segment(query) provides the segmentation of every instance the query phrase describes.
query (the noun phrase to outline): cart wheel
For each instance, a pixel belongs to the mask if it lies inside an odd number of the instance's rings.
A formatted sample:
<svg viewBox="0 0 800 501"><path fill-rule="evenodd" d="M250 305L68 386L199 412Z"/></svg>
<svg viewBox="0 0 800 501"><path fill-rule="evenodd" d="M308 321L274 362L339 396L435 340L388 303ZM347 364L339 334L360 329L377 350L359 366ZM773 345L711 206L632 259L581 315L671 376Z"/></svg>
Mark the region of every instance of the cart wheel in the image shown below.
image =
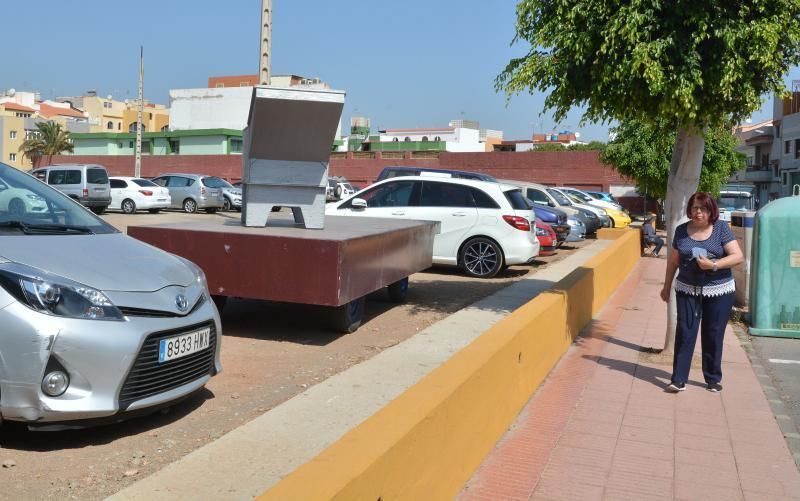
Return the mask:
<svg viewBox="0 0 800 501"><path fill-rule="evenodd" d="M333 327L340 332L349 333L355 332L361 324L363 318L365 298L361 297L353 300L348 303L333 309Z"/></svg>
<svg viewBox="0 0 800 501"><path fill-rule="evenodd" d="M219 313L221 314L224 308L227 301L228 297L223 295L211 295L212 299Z"/></svg>
<svg viewBox="0 0 800 501"><path fill-rule="evenodd" d="M405 302L407 298L409 279L406 277L387 286L389 297L392 302L400 304Z"/></svg>

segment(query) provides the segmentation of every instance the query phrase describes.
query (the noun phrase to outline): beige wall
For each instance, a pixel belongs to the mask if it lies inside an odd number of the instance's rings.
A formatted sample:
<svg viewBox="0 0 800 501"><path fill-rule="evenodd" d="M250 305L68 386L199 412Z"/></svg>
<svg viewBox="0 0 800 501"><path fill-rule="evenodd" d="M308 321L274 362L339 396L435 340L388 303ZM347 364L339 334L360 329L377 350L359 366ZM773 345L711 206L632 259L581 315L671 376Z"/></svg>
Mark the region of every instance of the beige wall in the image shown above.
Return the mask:
<svg viewBox="0 0 800 501"><path fill-rule="evenodd" d="M29 159L23 156L19 149L25 138L24 119L15 117L7 112L0 112L0 131L2 131L2 137L0 140L0 155L2 155L0 161L14 167L27 170L31 168L31 163ZM15 155L15 160L11 159L11 154ZM14 132L16 137L12 139L12 132Z"/></svg>
<svg viewBox="0 0 800 501"><path fill-rule="evenodd" d="M169 125L169 110L165 108L150 108L145 105L142 115L142 120L145 132L159 132L161 128ZM134 109L127 109L124 113L122 128L122 132L129 133L129 125L137 121L137 116L138 110Z"/></svg>

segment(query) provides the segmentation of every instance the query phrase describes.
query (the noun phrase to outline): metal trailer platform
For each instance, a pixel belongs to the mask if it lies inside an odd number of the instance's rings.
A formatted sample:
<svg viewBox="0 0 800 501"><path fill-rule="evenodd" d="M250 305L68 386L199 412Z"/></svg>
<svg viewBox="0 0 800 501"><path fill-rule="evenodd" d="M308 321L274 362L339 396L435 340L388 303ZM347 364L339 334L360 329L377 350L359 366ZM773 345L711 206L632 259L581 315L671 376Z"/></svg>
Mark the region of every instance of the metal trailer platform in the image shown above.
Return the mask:
<svg viewBox="0 0 800 501"><path fill-rule="evenodd" d="M388 287L390 298L396 302L404 302L408 285L408 276L431 266L434 235L439 231L439 222L327 216L324 229L302 229L289 219L271 219L267 227L244 227L239 219L218 219L193 222L137 226L128 226L128 235L197 263L205 273L212 296L221 310L227 297L234 297L327 306L331 308L334 329L353 333L359 326L363 316L365 296L384 287Z"/></svg>

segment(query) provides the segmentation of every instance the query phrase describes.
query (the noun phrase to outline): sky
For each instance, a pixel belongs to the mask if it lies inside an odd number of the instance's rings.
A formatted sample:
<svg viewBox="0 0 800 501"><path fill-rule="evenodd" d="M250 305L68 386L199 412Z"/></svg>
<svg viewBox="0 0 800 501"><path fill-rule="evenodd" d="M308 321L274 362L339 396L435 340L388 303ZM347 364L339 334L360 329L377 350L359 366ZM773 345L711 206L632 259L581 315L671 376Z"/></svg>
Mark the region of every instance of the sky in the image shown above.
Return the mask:
<svg viewBox="0 0 800 501"><path fill-rule="evenodd" d="M510 99L494 90L494 80L510 59L526 54L526 44L513 45L516 0L417 0L366 2L333 2L329 0L273 0L271 74L316 77L347 94L342 120L343 132L348 130L351 116L370 117L372 131L390 128L421 128L446 126L451 119L479 120L481 127L503 131L506 140L529 139L534 132L579 131L583 140L608 141L608 124L580 123L581 109L574 109L558 124L549 113L543 113L544 94L514 96ZM39 91L43 99L84 94L89 90L121 100L137 97L139 46L144 46L145 64L144 96L148 101L169 105L169 89L206 88L208 77L258 73L261 0L230 0L221 3L204 0L138 0L132 3L115 0L29 0L18 4L17 21L28 19L35 22L6 22L0 32L0 47L5 48L0 67L0 90ZM771 99L765 99L765 105L752 117L755 122L771 117ZM786 80L800 79L800 70L794 68Z"/></svg>

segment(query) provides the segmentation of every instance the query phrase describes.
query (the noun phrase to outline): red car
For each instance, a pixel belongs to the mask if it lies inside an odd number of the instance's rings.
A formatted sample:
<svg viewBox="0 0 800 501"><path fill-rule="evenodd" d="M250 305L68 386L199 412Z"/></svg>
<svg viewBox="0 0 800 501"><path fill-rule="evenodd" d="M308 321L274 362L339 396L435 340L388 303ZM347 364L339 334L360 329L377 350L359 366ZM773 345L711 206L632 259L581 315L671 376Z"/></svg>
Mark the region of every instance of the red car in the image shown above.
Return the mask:
<svg viewBox="0 0 800 501"><path fill-rule="evenodd" d="M555 254L558 245L556 233L550 226L537 218L535 224L535 232L540 244L540 249L539 256L549 256Z"/></svg>

